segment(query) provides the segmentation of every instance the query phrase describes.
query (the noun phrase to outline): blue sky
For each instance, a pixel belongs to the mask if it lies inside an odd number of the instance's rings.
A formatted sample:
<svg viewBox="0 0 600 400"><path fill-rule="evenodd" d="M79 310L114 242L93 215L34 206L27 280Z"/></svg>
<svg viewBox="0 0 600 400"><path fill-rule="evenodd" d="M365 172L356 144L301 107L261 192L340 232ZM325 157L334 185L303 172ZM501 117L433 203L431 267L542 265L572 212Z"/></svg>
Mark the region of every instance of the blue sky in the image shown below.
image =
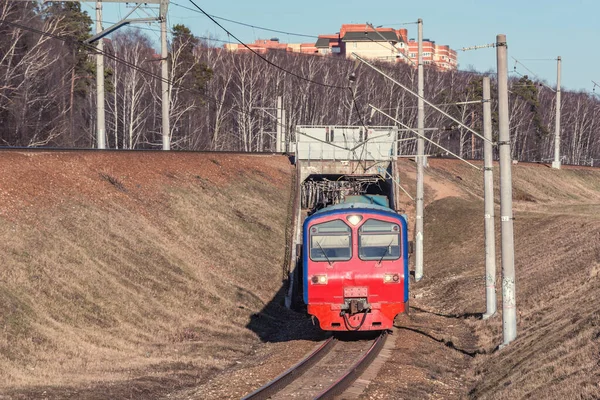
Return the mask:
<svg viewBox="0 0 600 400"><path fill-rule="evenodd" d="M459 69L474 69L482 72L496 69L495 49L491 48L462 52L459 48L494 43L497 34L507 34L509 62L509 72L514 70L516 57L521 63L516 65L518 73L533 75L529 70L553 87L556 83L556 56L562 57L562 85L564 89L592 91L592 79L600 84L600 52L596 50L596 40L600 40L600 2L595 0L506 0L502 1L480 0L437 0L405 2L381 0L377 1L351 0L340 1L326 0L309 0L288 2L273 0L207 2L198 0L197 4L210 14L258 26L284 31L313 35L338 32L343 23L369 23L389 27L409 29L409 39L417 36L416 25L399 25L423 18L424 37L458 50ZM228 40L227 34L205 17L175 5L194 7L188 0L174 0L169 9L169 25L180 23L189 26L196 35ZM245 42L252 42L256 39L279 37L282 42L310 42L314 39L269 32L220 20L221 24ZM129 12L124 4L105 3L104 20L113 21ZM90 3L84 8L92 15ZM152 37L158 34L148 31ZM600 93L598 86L595 93Z"/></svg>

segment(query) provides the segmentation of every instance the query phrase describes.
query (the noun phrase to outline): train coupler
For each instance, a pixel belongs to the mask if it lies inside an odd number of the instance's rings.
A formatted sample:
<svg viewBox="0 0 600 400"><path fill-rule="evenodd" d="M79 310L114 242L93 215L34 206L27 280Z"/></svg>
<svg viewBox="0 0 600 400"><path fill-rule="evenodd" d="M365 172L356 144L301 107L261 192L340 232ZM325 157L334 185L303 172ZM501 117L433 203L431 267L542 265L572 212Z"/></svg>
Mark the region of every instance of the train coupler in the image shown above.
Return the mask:
<svg viewBox="0 0 600 400"><path fill-rule="evenodd" d="M353 298L351 299L345 299L345 303L341 307L340 317L346 314L354 315L360 313L367 312L371 309L371 305L368 303L366 298Z"/></svg>

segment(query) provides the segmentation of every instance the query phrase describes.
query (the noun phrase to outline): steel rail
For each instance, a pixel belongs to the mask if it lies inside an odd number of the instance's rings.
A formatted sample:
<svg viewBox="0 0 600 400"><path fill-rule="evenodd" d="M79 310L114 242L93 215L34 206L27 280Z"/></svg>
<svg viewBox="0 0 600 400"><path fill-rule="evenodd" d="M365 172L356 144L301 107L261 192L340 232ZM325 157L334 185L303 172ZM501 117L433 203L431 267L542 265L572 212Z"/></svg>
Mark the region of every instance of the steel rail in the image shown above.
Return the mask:
<svg viewBox="0 0 600 400"><path fill-rule="evenodd" d="M336 342L333 336L331 336L315 350L301 361L284 372L266 384L241 399L246 400L267 399L276 393L280 391L286 386L297 378L309 369L326 355Z"/></svg>
<svg viewBox="0 0 600 400"><path fill-rule="evenodd" d="M341 377L336 382L316 396L315 399L332 399L336 396L340 395L351 386L354 382L364 371L378 355L383 346L388 335L385 330L374 342L367 352Z"/></svg>

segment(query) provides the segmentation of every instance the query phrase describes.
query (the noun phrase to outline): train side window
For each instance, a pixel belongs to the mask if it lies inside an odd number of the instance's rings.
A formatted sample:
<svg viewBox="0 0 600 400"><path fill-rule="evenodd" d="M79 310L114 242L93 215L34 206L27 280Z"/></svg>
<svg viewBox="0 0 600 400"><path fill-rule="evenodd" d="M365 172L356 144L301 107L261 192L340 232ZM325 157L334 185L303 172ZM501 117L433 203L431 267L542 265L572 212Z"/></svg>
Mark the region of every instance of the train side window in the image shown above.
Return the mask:
<svg viewBox="0 0 600 400"><path fill-rule="evenodd" d="M334 220L327 222L310 226L310 259L314 261L322 261L326 262L341 261L347 261L351 259L352 255L351 242L351 228L341 220Z"/></svg>
<svg viewBox="0 0 600 400"><path fill-rule="evenodd" d="M363 260L392 260L399 259L401 254L400 228L398 224L374 219L369 219L359 228L359 257Z"/></svg>

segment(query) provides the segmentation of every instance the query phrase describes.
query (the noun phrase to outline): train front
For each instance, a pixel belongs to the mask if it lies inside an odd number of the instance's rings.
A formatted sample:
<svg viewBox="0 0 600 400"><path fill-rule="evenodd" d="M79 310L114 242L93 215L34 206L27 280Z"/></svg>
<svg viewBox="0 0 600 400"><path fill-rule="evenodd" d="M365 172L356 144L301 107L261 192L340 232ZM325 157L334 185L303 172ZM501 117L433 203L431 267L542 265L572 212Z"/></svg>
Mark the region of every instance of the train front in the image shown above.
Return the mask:
<svg viewBox="0 0 600 400"><path fill-rule="evenodd" d="M363 331L391 329L396 315L405 311L405 305L408 299L408 256L407 225L404 217L383 206L359 204L341 204L324 208L305 220L304 226L303 250L303 294L308 313L318 319L321 329L329 331Z"/></svg>

